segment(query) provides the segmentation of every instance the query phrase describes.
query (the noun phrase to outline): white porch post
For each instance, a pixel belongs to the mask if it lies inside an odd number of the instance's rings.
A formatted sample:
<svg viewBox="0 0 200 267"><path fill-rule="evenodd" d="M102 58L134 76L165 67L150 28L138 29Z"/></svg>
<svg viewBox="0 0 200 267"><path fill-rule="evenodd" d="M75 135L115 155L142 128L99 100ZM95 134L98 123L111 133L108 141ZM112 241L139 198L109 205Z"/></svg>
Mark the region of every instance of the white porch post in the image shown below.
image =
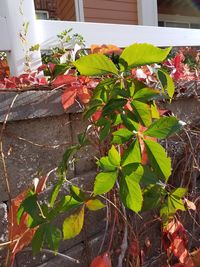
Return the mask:
<svg viewBox="0 0 200 267"><path fill-rule="evenodd" d="M158 15L157 0L137 0L138 12L138 23L139 25L154 26L158 26Z"/></svg>
<svg viewBox="0 0 200 267"><path fill-rule="evenodd" d="M5 11L5 15L7 24L7 29L10 41L11 47L11 51L7 53L8 55L8 59L11 75L19 75L24 72L25 54L26 56L25 50L33 45L37 44L37 37L35 23L35 15L34 0L1 0L1 5ZM31 68L35 68L41 64L41 56L40 51L35 51L37 52L32 53L31 64ZM24 21L29 23L27 35L26 37L27 45L23 46L22 42L20 39L20 31L23 31L23 25ZM20 11L20 6L23 13L22 15Z"/></svg>

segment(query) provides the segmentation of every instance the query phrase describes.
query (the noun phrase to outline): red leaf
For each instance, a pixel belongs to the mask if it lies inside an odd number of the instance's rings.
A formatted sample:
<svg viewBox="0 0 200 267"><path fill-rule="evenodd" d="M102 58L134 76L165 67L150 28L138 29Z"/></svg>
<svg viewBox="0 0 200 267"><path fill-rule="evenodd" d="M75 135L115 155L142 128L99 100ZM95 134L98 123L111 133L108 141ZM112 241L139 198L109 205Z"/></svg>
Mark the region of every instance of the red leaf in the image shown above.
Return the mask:
<svg viewBox="0 0 200 267"><path fill-rule="evenodd" d="M135 240L133 240L130 245L130 249L129 247L130 251L130 254L135 257L137 257L140 253L138 245L138 242Z"/></svg>
<svg viewBox="0 0 200 267"><path fill-rule="evenodd" d="M77 94L77 90L72 87L71 87L67 89L66 89L62 95L61 99L62 103L64 109L66 109L73 105L75 102L75 101Z"/></svg>
<svg viewBox="0 0 200 267"><path fill-rule="evenodd" d="M81 86L83 87L77 88L77 95L82 103L85 104L87 104L90 100L91 96L89 91L87 87L85 86Z"/></svg>
<svg viewBox="0 0 200 267"><path fill-rule="evenodd" d="M53 87L54 86L67 85L72 85L70 84L77 81L77 78L73 76L69 75L61 75L57 76L52 82Z"/></svg>
<svg viewBox="0 0 200 267"><path fill-rule="evenodd" d="M187 238L186 231L184 227L181 223L181 222L176 219L173 219L173 220L169 222L167 226L163 229L163 244L169 256L172 253L178 258L179 262L183 264L187 264L186 266L190 267L194 267L190 257L187 246Z"/></svg>
<svg viewBox="0 0 200 267"><path fill-rule="evenodd" d="M111 258L110 260L110 255L107 253L102 254L104 255L98 256L92 261L92 262L90 267L112 267Z"/></svg>
<svg viewBox="0 0 200 267"><path fill-rule="evenodd" d="M102 114L102 110L100 110L96 111L92 116L92 120L95 122L98 121Z"/></svg>

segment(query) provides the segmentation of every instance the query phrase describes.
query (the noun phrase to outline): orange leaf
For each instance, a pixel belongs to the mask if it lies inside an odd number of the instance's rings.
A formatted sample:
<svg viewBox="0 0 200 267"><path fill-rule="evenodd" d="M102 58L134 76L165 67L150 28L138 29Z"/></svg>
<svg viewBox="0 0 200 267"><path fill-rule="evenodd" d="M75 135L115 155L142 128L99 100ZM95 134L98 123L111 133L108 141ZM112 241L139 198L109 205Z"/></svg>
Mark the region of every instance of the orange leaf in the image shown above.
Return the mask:
<svg viewBox="0 0 200 267"><path fill-rule="evenodd" d="M75 102L75 101L77 94L77 90L72 87L71 87L67 89L66 89L62 95L61 99L62 103L64 109L66 109L73 105Z"/></svg>
<svg viewBox="0 0 200 267"><path fill-rule="evenodd" d="M122 49L121 49L118 47L114 45L110 44L111 45L106 45L104 44L100 46L95 44L93 45L91 45L91 53L107 54L120 54L122 53Z"/></svg>
<svg viewBox="0 0 200 267"><path fill-rule="evenodd" d="M110 257L108 253L104 253L103 255L99 256L98 256L92 261L91 266L92 267L112 267L112 265Z"/></svg>

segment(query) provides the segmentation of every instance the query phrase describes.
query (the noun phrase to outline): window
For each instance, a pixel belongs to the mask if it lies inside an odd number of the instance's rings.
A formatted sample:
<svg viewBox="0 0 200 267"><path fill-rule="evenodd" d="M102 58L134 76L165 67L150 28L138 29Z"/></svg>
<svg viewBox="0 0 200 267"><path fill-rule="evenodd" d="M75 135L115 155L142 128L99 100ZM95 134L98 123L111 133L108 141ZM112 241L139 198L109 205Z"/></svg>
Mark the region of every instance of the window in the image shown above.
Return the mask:
<svg viewBox="0 0 200 267"><path fill-rule="evenodd" d="M49 18L49 12L48 11L38 10L34 13L36 13L36 19L48 20Z"/></svg>
<svg viewBox="0 0 200 267"><path fill-rule="evenodd" d="M198 17L183 16L177 15L162 14L158 14L159 21L158 22L158 26L165 27L170 27L183 28L200 29L200 18Z"/></svg>

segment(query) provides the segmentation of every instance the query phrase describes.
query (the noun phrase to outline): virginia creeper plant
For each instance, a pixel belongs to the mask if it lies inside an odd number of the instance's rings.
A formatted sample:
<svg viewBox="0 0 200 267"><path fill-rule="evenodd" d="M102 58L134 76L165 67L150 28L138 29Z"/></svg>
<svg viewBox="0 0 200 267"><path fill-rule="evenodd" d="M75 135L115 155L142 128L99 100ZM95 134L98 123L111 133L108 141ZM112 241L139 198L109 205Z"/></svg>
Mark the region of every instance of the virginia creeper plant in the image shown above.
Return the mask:
<svg viewBox="0 0 200 267"><path fill-rule="evenodd" d="M62 98L63 108L68 108L77 99L85 105L84 118L90 122L91 128L95 133L95 140L91 140L88 130L78 136L79 143L67 148L57 169L57 181L48 200L44 202L39 201L38 197L43 188L42 184L46 182L46 178L42 179L35 188L23 194L23 200L14 212L19 228L23 225L25 234L29 234L28 240L32 243L33 254L37 253L47 246L51 250L58 252L60 241L70 239L80 234L84 223L84 215L86 210L95 211L105 208L107 200L112 201L113 192L119 198L120 204L118 209L125 208L140 216L146 211L157 210L163 227L163 232L168 238L171 233L170 225L175 228L174 232L183 228L176 216L178 210L184 211L187 207L185 200L186 188L174 188L168 183L172 170L171 160L160 141L169 137L181 129L182 123L174 116L164 116L158 105L162 101L171 101L174 93L174 83L166 70L160 67L154 68L155 88L150 87L141 79L136 78L133 69L146 65L163 63L172 48L161 49L148 44L133 44L123 50L121 54L109 57L102 54L92 54L84 56L71 63L71 73L57 76L51 84L59 86L59 81L66 86ZM101 150L97 162L97 174L95 178L92 192L83 190L68 181L68 168L71 158L76 156L78 151L88 144L92 144ZM169 245L165 248L170 253L175 255L180 263L192 267L192 262L187 251L186 245L181 244L186 251L184 256L173 249L171 243L175 240L170 240ZM104 255L97 257L90 266L100 266L103 262L105 266L112 266L108 250ZM13 256L26 244L20 242L9 245ZM54 221L60 214L66 214L61 230L55 225ZM69 183L70 193L60 198L59 194L64 183ZM14 233L10 240L16 239Z"/></svg>

